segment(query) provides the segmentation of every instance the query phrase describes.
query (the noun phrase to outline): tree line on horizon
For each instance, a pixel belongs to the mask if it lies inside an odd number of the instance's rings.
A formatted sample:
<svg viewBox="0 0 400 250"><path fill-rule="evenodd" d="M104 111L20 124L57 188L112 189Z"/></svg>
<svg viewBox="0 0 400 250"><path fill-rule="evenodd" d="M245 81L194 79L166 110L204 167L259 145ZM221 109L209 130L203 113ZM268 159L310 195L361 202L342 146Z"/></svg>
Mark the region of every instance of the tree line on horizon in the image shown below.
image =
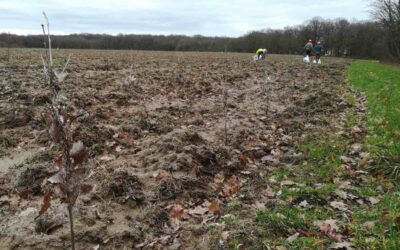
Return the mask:
<svg viewBox="0 0 400 250"><path fill-rule="evenodd" d="M190 36L174 35L167 36L159 35L128 35L86 34L54 35L52 39L54 48L71 49L110 49L143 50L182 51L204 51L219 52L223 51L236 52L254 52L259 48L266 48L273 54L302 54L305 43L310 39L314 41L320 40L323 44L328 55L335 56L345 56L357 58L384 59L390 58L390 52L388 46L388 37L384 27L381 22L369 21L360 22L356 21L351 22L342 18L331 20L315 17L303 25L293 26L282 29L267 29L259 31L253 31L243 36L237 38L223 37ZM43 35L17 35L2 33L0 37L0 47L39 48L43 47Z"/></svg>

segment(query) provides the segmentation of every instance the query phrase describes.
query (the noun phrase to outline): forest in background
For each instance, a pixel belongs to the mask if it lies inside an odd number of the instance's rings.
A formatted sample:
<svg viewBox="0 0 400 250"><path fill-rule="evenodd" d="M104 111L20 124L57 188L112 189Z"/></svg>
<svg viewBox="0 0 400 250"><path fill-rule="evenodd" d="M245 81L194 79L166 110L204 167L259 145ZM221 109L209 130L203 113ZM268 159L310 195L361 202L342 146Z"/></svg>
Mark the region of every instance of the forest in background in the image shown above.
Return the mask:
<svg viewBox="0 0 400 250"><path fill-rule="evenodd" d="M273 54L302 54L305 43L309 39L322 41L328 54L332 56L346 56L355 58L386 59L390 55L387 45L387 34L381 23L370 21L363 22L355 21L351 22L345 19L328 20L316 17L302 25L288 27L281 29L268 29L250 32L243 36L235 38L225 37L209 37L198 35L193 36L173 35L166 36L162 35L131 35L83 34L59 35L53 36L53 44L54 48L75 49L113 49L136 50L183 51L206 51L219 52L223 51L236 52L254 52L258 48L266 48ZM0 36L0 47L38 48L43 47L43 35L18 35L3 33Z"/></svg>

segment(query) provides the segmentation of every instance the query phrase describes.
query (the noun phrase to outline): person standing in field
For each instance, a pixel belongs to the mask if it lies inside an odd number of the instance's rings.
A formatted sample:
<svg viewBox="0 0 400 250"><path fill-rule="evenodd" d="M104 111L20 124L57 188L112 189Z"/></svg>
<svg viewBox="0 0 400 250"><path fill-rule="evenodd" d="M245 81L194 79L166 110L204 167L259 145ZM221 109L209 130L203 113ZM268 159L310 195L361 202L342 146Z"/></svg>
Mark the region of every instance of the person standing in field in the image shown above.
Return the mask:
<svg viewBox="0 0 400 250"><path fill-rule="evenodd" d="M305 48L304 46L305 56L304 61L306 62L310 62L310 58L312 54L313 50L313 44L311 38L306 45L305 44Z"/></svg>
<svg viewBox="0 0 400 250"><path fill-rule="evenodd" d="M314 49L315 53L315 59L314 63L322 64L321 63L320 57L321 59L321 55L324 51L324 48L320 41L318 41L316 45L315 45L313 49Z"/></svg>
<svg viewBox="0 0 400 250"><path fill-rule="evenodd" d="M258 60L264 60L265 58L266 53L267 55L267 49L266 49L261 48L257 50L256 53Z"/></svg>

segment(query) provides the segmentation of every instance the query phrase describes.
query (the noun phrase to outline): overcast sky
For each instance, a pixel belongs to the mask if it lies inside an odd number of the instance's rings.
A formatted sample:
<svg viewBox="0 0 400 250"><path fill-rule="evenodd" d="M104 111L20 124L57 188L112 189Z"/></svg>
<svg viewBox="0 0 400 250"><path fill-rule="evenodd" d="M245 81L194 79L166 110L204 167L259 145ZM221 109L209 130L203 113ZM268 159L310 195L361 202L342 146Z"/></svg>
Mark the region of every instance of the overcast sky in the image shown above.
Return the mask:
<svg viewBox="0 0 400 250"><path fill-rule="evenodd" d="M301 24L315 16L326 18L332 18L343 17L349 19L365 20L369 17L367 0L222 0L71 0L0 0L0 32L8 32L20 34L38 34L42 31L40 26L43 22L42 11L46 11L50 19L53 34L85 33L132 34L181 34L192 35L196 34L218 36L238 36L243 35L249 31L267 28L283 28L287 26Z"/></svg>

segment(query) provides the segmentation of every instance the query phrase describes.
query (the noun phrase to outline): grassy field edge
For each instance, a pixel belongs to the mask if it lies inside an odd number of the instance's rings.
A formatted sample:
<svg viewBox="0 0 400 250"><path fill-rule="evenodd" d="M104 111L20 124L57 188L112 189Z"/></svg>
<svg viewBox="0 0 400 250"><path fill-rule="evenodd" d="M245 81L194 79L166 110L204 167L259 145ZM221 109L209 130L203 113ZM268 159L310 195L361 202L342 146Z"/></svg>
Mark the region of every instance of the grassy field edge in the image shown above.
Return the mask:
<svg viewBox="0 0 400 250"><path fill-rule="evenodd" d="M366 141L366 145L374 161L373 168L378 174L389 176L395 179L400 176L400 108L399 104L400 100L400 67L382 64L372 61L354 61L350 68L348 77L350 84L365 95L368 103L368 110L366 126L367 126L368 134Z"/></svg>

